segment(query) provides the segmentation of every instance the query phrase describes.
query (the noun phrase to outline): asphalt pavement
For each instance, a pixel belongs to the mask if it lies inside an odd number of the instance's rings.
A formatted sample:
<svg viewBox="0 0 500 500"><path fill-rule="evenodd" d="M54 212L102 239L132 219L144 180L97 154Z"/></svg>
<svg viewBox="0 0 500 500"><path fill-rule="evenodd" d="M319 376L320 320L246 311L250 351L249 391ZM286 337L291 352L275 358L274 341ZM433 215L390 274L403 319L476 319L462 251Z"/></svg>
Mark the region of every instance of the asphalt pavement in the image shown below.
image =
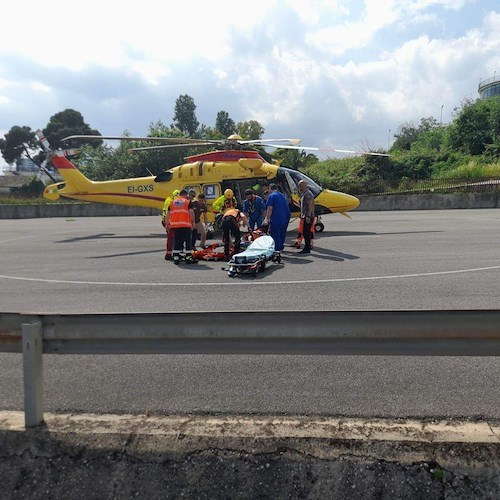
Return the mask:
<svg viewBox="0 0 500 500"><path fill-rule="evenodd" d="M147 312L241 310L261 311L264 322L266 310L302 310L309 315L314 329L314 310L497 309L500 303L500 210L480 210L381 212L354 212L352 221L337 215L324 217L325 231L317 236L313 253L302 257L289 247L283 253L282 265L272 265L256 277L229 278L218 262L201 262L193 266L177 267L164 259L164 236L158 217L115 217L0 220L0 310L6 312ZM49 356L44 357L46 411L60 412L191 414L293 414L361 417L474 418L498 418L500 413L500 365L497 358L322 356ZM23 407L21 357L14 354L0 354L0 410L19 410ZM295 237L295 222L287 237L289 243Z"/></svg>

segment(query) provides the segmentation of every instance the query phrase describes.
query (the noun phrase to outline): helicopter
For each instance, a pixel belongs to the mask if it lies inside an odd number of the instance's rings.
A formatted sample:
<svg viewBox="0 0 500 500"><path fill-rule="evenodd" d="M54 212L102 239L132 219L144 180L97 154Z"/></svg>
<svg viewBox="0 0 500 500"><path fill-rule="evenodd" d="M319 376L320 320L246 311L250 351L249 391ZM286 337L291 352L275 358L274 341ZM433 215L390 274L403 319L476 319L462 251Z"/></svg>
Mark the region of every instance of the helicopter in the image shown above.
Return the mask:
<svg viewBox="0 0 500 500"><path fill-rule="evenodd" d="M62 150L53 150L41 130L36 130L36 135L47 155L41 168L46 169L47 162L52 162L64 181L45 186L43 197L54 201L62 197L92 202L154 208L161 210L165 200L175 190L194 189L197 194L204 193L209 210L209 222L214 222L216 212L210 209L213 202L223 194L226 189L231 189L239 204L243 204L245 190L250 189L262 196L270 183L276 183L288 200L292 217L300 217L300 199L298 184L300 180L305 180L314 197L315 209L317 219L315 229L318 233L324 230L321 215L332 213L339 213L351 219L347 212L356 208L360 202L358 198L348 194L323 188L302 172L268 162L255 146L290 149L383 155L382 153L370 153L345 150L302 147L299 139L281 139L243 140L239 135L232 135L226 140L214 140L146 137L72 135L62 140L79 139L161 141L168 144L146 147L132 148L128 151L136 151L180 147L211 147L215 150L187 157L187 162L153 176L105 181L91 181L68 158L76 153L76 149Z"/></svg>

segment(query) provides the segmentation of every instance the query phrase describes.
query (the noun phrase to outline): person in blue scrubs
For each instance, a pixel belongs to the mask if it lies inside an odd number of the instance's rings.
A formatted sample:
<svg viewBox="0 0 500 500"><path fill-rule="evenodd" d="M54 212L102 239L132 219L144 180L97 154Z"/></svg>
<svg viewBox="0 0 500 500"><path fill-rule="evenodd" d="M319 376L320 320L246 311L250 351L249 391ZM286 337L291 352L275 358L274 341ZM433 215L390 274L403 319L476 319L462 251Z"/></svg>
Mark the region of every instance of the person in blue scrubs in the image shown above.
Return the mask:
<svg viewBox="0 0 500 500"><path fill-rule="evenodd" d="M270 234L275 242L275 249L281 252L284 248L286 234L291 214L287 199L279 190L276 184L273 183L269 185L270 193L267 202L266 216L264 220L264 225L269 224L270 228Z"/></svg>
<svg viewBox="0 0 500 500"><path fill-rule="evenodd" d="M243 211L247 216L249 220L249 228L252 232L256 226L258 228L262 227L263 218L266 212L266 204L262 198L254 193L253 189L247 189L245 192L245 200L243 204Z"/></svg>

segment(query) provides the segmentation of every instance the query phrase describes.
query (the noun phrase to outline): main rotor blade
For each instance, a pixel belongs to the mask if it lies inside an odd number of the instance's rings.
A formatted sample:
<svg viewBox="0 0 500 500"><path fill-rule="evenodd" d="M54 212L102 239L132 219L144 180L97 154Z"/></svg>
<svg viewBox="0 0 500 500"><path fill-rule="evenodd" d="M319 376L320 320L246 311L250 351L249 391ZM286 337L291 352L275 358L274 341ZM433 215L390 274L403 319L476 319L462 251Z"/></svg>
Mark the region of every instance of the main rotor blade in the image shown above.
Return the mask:
<svg viewBox="0 0 500 500"><path fill-rule="evenodd" d="M280 145L276 144L265 144L262 146L267 147L267 146L271 147L283 149L304 150L323 152L333 152L351 154L369 155L380 156L390 156L389 154L373 152L361 151L341 149L331 148L324 148L301 146Z"/></svg>
<svg viewBox="0 0 500 500"><path fill-rule="evenodd" d="M264 139L254 140L236 141L242 144L250 144L261 145L259 144L265 145L266 143L285 142L289 143L296 146L296 145L300 144L301 140L302 139L287 139L283 138L285 139Z"/></svg>
<svg viewBox="0 0 500 500"><path fill-rule="evenodd" d="M68 140L74 139L107 140L134 141L149 141L168 142L178 144L197 144L211 142L218 143L221 141L210 141L201 139L179 138L153 137L144 137L122 136L112 136L90 135L72 135L62 139L63 141Z"/></svg>
<svg viewBox="0 0 500 500"><path fill-rule="evenodd" d="M201 143L197 143L177 144L163 145L159 146L143 147L129 148L128 150L129 152L140 151L148 151L166 149L182 148L189 147L208 146L212 146L215 144L212 142L205 142Z"/></svg>

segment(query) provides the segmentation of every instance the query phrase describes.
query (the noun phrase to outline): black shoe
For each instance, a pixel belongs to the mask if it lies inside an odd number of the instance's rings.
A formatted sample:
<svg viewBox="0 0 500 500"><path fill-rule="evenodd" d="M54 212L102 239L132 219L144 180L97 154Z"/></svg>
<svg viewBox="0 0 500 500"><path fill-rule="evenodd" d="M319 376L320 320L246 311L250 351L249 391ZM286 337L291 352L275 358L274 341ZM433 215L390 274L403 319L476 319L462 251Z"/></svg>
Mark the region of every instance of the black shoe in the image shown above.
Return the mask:
<svg viewBox="0 0 500 500"><path fill-rule="evenodd" d="M174 256L173 259L174 264L179 265L180 263L180 257L178 256Z"/></svg>
<svg viewBox="0 0 500 500"><path fill-rule="evenodd" d="M196 261L192 256L186 256L185 261L186 264L192 264L197 263L197 259Z"/></svg>
<svg viewBox="0 0 500 500"><path fill-rule="evenodd" d="M296 253L301 254L309 254L312 252L309 250L304 249L298 252Z"/></svg>
<svg viewBox="0 0 500 500"><path fill-rule="evenodd" d="M166 254L165 255L165 260L172 260L172 255Z"/></svg>

